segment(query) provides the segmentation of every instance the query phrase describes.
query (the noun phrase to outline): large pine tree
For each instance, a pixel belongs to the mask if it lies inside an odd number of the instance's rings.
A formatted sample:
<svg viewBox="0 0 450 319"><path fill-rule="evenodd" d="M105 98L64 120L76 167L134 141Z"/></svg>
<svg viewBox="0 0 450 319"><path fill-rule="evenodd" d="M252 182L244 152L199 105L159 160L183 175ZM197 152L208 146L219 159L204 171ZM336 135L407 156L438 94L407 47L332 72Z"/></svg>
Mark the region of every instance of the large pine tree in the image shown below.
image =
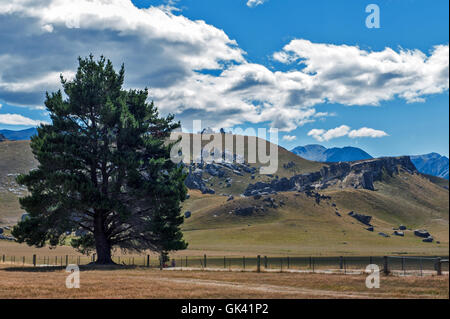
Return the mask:
<svg viewBox="0 0 450 319"><path fill-rule="evenodd" d="M46 245L55 246L64 242L68 233L74 231L79 235L72 240L72 245L80 251L87 253L95 249L97 254L96 264L112 264L111 251L116 248L139 252L148 249L165 255L169 251L187 248L180 229L183 220L179 203L186 198L186 189L184 185L185 172L170 160L170 150L173 145L166 142L171 131L179 126L171 115L165 118L159 117L157 108L151 103L147 103L148 90L123 90L124 66L117 74L111 62L103 57L96 61L92 55L86 59L79 58L79 65L75 78L70 81L60 77L65 96L61 91L46 95L45 103L53 124L41 125L38 129L38 134L31 139L31 148L39 163L38 169L18 177L18 182L28 188L30 195L20 199L21 206L29 213L29 218L18 223L12 232L18 241L39 247Z"/></svg>

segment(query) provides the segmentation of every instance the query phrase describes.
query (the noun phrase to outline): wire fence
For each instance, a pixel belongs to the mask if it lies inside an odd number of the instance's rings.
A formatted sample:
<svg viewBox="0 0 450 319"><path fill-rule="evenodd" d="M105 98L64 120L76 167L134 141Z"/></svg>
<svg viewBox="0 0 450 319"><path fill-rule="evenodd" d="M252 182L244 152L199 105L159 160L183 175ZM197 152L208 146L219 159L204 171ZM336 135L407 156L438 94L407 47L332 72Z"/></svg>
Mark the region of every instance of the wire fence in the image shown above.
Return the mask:
<svg viewBox="0 0 450 319"><path fill-rule="evenodd" d="M448 274L449 268L448 257L392 256L370 256L358 257L352 256L322 257L304 257L288 256L284 257L262 256L190 256L170 256L168 261L161 264L159 257L152 255L123 255L111 257L114 262L121 265L154 268L168 268L180 270L187 269L240 271L291 272L299 271L312 272L334 271L341 273L352 273L364 271L368 265L377 265L385 274L392 273L408 275L443 274ZM75 255L55 256L44 256L38 255L28 256L0 255L0 263L18 266L53 267L64 267L70 264L87 265L95 261L96 255L86 256Z"/></svg>

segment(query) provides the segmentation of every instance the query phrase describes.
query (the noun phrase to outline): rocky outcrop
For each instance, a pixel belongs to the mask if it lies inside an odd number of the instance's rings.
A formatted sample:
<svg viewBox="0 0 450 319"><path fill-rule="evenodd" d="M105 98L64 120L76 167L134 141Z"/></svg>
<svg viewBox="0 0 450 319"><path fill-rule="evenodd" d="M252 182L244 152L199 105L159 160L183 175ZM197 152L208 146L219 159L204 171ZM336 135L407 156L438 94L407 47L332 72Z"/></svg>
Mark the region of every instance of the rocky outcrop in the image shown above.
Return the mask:
<svg viewBox="0 0 450 319"><path fill-rule="evenodd" d="M371 226L370 222L372 218L372 216L365 215L356 213L352 211L348 213L348 215L354 218L360 222L368 226Z"/></svg>
<svg viewBox="0 0 450 319"><path fill-rule="evenodd" d="M374 190L373 182L382 180L383 174L393 175L398 173L400 168L411 173L417 172L409 157L404 157L392 157L373 159L355 162L345 162L332 164L325 166L318 172L298 175L288 178L275 179L267 183L259 182L254 184L250 184L244 193L245 196L253 196L259 194L268 194L285 191L304 191L312 188L319 189L324 189L333 186L345 188L352 188Z"/></svg>
<svg viewBox="0 0 450 319"><path fill-rule="evenodd" d="M215 194L215 190L208 188L202 178L203 176L203 170L199 168L198 168L194 170L190 167L188 176L186 177L185 184L188 188L192 189L196 189L200 190L203 194Z"/></svg>
<svg viewBox="0 0 450 319"><path fill-rule="evenodd" d="M419 236L417 237L427 238L431 236L429 232L425 230L421 230L419 229L414 231L414 235Z"/></svg>
<svg viewBox="0 0 450 319"><path fill-rule="evenodd" d="M244 193L245 196L262 195L273 194L279 192L297 190L303 191L308 189L310 185L320 180L321 177L320 172L315 172L313 173L293 176L293 177L289 179L285 177L278 179L274 179L267 183L262 182L258 182L254 184L250 184L247 188Z"/></svg>

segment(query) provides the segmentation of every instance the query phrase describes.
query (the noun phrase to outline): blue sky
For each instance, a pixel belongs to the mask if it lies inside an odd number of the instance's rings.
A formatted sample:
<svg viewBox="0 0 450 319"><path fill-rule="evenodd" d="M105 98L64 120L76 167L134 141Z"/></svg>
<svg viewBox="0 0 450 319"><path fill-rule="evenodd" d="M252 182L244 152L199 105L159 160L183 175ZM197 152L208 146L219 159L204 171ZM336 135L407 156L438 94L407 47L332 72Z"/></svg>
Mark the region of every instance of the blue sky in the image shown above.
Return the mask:
<svg viewBox="0 0 450 319"><path fill-rule="evenodd" d="M391 0L377 1L327 1L269 0L255 7L249 7L246 0L188 0L172 1L170 14L187 20L173 18L158 20L160 12L152 11L152 17L158 21L159 26L145 20L141 23L145 33L131 29L133 10L125 11L132 17L112 26L99 18L90 23L84 22L81 8L80 19L75 26L58 18L42 18L18 6L15 13L3 14L0 0L0 26L20 21L40 26L47 33L29 34L26 28L17 32L17 39L26 35L27 46L18 42L0 50L0 65L14 50L25 58L31 46L40 55L31 59L34 63L51 64L47 70L24 68L29 74L22 78L37 84L24 88L11 85L18 76L0 66L0 128L21 129L48 118L42 108L43 92L58 88L55 82L41 80L50 74L75 70L77 55L104 53L117 65L124 61L131 74L127 85L131 87L149 86L163 112L173 112L187 125L194 118L204 119L211 126L274 127L280 128L280 144L289 149L299 145L318 143L327 147L352 145L362 148L374 156L416 154L435 152L448 156L449 132L448 59L442 63L442 53L436 53L435 46L445 46L440 52L448 52L448 1ZM392 60L400 60L401 52L408 51L413 56L392 66L396 77L392 85L369 86L353 83L347 74L358 68L355 74L363 76L372 69L377 79L388 73L378 58L369 53L383 52ZM367 29L365 7L372 2L380 6L381 29ZM292 84L290 76L294 71L298 72L301 84L297 90L308 96L293 98L292 90L285 92L285 86ZM167 13L167 1L133 0L138 8L156 7ZM16 114L26 118L21 125L8 125L1 122L1 114ZM0 32L0 42L5 44L12 37L5 30ZM274 54L280 52L292 59L288 64L276 58ZM162 48L163 54L152 53L150 58L143 53L152 48ZM326 131L345 126L343 136ZM313 71L303 80L302 70L308 65ZM63 48L53 48L51 38L56 37ZM239 91L222 89L237 83L241 84ZM426 61L433 56L439 61L432 65ZM132 64L143 58L144 67ZM323 66L335 58L337 62L327 67ZM309 134L312 130L323 131L319 135ZM349 62L338 60L348 54ZM147 41L149 37L153 46L145 47ZM373 130L363 134L362 127ZM317 57L324 52L331 57ZM340 85L349 93L342 94ZM6 82L2 90L2 74ZM205 20L206 26L195 21ZM442 77L443 72L447 74L446 82ZM111 0L116 7L119 0ZM299 64L303 59L311 62ZM323 77L314 79L316 73ZM186 65L177 67L180 61ZM128 52L123 45L131 47Z"/></svg>

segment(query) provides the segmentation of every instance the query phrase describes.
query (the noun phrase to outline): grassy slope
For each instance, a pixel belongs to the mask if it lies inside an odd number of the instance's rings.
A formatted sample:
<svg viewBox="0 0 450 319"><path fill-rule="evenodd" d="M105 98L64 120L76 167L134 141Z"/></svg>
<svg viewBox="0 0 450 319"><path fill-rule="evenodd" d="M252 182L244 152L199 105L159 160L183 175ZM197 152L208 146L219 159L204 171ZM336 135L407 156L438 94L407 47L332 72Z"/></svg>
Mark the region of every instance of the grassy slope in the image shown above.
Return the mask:
<svg viewBox="0 0 450 319"><path fill-rule="evenodd" d="M237 207L258 206L262 204L251 199L238 197L249 183L270 178L256 174L256 180L250 180L250 173L243 176L232 175L234 185L230 188L224 188L219 185L217 180L211 179L218 195L203 195L196 191L190 191L191 197L184 205L184 210L193 211L193 216L185 222L183 229L192 251L217 251L233 253L295 254L300 255L380 254L407 253L413 254L444 255L448 254L448 190L444 189L442 181L421 176L404 173L394 178L386 177L386 182L376 184L377 191L343 189L322 191L332 196L332 200L327 203L323 200L319 206L311 199L302 194L285 193L274 196L278 199L283 199L287 205L276 210L271 209L251 217L238 217L228 213ZM27 141L0 143L0 181L9 181L6 175L10 173L22 173L36 165ZM277 175L281 177L318 170L323 164L307 161L279 147L279 168ZM411 228L426 227L442 245L423 243L409 232L402 238L395 237L384 238L376 234L381 231L391 234L392 228L402 223ZM15 195L4 189L0 191L0 221L9 222L22 214ZM351 210L374 216L375 233L371 233L365 230L362 225L345 214ZM343 217L337 217L330 203L336 203ZM228 203L222 193L234 194L236 199ZM285 169L282 165L291 162L296 164L296 169Z"/></svg>
<svg viewBox="0 0 450 319"><path fill-rule="evenodd" d="M260 206L261 202L246 198L238 198L233 201L225 202L223 197L207 195L202 201L204 206L197 210L192 209L203 196L194 192L191 199L185 204L186 208L193 211L193 216L185 222L183 229L191 249L226 250L234 250L272 254L316 255L361 255L406 254L448 255L449 218L448 213L448 191L432 183L424 177L403 173L382 183L376 183L377 191L345 189L326 190L322 192L333 197L328 201L323 201L318 205L311 199L302 194L297 195L292 192L274 195L278 202L281 198L287 205L277 209L268 209L264 214L260 213L250 217L239 217L229 213L236 207ZM399 224L404 224L411 229L422 227L428 229L441 244L431 243L424 243L408 229L404 237L395 237L385 238L378 235L379 231L391 234ZM367 231L365 226L346 214L351 210L373 216L374 233ZM342 217L337 216L331 203L335 203Z"/></svg>
<svg viewBox="0 0 450 319"><path fill-rule="evenodd" d="M37 166L37 163L34 158L29 145L29 141L5 141L0 143L0 225L5 224L9 224L16 221L19 216L23 213L23 210L21 209L16 195L9 191L9 188L17 188L14 176L7 176L10 174L26 173L32 168Z"/></svg>

